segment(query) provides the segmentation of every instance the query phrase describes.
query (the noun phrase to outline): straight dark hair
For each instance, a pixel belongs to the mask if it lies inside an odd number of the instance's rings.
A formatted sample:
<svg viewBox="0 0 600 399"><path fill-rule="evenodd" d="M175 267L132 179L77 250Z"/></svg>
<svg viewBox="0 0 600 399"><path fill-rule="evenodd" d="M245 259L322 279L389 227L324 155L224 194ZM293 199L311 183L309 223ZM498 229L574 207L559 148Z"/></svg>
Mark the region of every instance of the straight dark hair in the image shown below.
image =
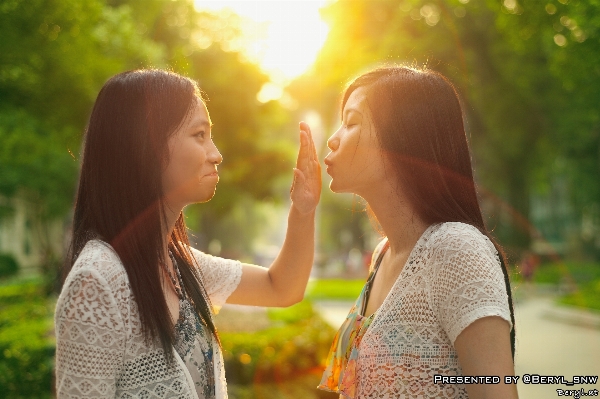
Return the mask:
<svg viewBox="0 0 600 399"><path fill-rule="evenodd" d="M63 283L88 240L97 239L109 244L118 255L125 268L141 321L141 329L147 343L156 340L161 344L168 360L173 361L174 328L161 284L161 263L165 265L164 253L163 229L166 225L161 174L169 161L168 140L188 119L196 102L202 100L201 93L196 83L190 79L171 72L160 70L135 70L118 74L107 81L99 93L93 108L85 134L79 183L75 203L72 237L62 276ZM219 342L218 335L212 319L210 301L203 286L200 270L191 253L183 215L180 214L167 246L178 263L186 292L201 319Z"/></svg>
<svg viewBox="0 0 600 399"><path fill-rule="evenodd" d="M474 226L493 243L499 255L507 291L511 319L513 327L510 334L512 356L514 361L515 347L515 322L512 296L507 267L506 257L501 247L493 238L485 225L477 196L468 144L463 122L463 115L456 89L445 77L435 71L396 66L377 68L356 78L345 91L342 102L342 111L352 91L364 86L368 104L380 146L386 154L400 186L411 188L405 191L420 218L428 224L447 222L461 222Z"/></svg>

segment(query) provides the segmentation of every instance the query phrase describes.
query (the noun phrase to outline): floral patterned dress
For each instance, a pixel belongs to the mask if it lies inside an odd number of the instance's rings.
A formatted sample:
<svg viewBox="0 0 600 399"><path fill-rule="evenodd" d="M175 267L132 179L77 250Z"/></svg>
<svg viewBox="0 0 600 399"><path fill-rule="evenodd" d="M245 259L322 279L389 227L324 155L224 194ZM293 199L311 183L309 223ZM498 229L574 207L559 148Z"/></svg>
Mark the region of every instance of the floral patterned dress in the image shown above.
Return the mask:
<svg viewBox="0 0 600 399"><path fill-rule="evenodd" d="M351 399L355 398L357 382L356 379L356 371L360 343L364 335L372 321L375 313L367 317L364 316L370 292L373 282L375 276L388 245L387 242L380 252L375 265L369 275L366 283L344 322L335 337L326 362L326 369L318 388L337 393Z"/></svg>

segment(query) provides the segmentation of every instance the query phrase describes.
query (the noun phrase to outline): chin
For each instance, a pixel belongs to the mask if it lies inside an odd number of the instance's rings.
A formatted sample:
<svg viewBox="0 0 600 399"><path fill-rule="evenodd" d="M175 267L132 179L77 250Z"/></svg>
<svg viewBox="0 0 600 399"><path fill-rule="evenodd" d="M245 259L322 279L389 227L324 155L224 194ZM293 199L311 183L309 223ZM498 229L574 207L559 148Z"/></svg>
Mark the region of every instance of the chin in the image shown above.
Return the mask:
<svg viewBox="0 0 600 399"><path fill-rule="evenodd" d="M345 185L345 186L338 181L332 180L329 185L330 190L334 193L339 194L353 194L360 195L358 191L359 190L354 189L353 186L352 181Z"/></svg>
<svg viewBox="0 0 600 399"><path fill-rule="evenodd" d="M329 185L330 190L335 193L341 193L346 192L339 187L340 186L333 181L335 180L332 180Z"/></svg>
<svg viewBox="0 0 600 399"><path fill-rule="evenodd" d="M214 196L216 192L216 190L211 193L207 195L203 196L203 198L197 202L201 203L204 203L210 201Z"/></svg>
<svg viewBox="0 0 600 399"><path fill-rule="evenodd" d="M201 192L196 192L193 196L193 201L190 203L205 203L211 200L214 196L216 192L216 186L212 191L204 190L199 191Z"/></svg>

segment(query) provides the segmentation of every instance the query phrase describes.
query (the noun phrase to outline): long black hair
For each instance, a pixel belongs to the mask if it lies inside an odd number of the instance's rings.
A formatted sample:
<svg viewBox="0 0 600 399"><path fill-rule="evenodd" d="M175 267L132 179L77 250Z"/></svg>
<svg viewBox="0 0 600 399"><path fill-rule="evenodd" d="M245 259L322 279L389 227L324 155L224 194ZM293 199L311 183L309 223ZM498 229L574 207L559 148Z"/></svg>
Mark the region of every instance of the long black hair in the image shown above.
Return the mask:
<svg viewBox="0 0 600 399"><path fill-rule="evenodd" d="M435 71L396 66L377 68L358 77L346 89L342 102L342 110L353 91L360 87L366 88L366 97L379 143L402 185L411 189L405 191L420 218L428 224L444 222L461 222L474 226L493 243L499 255L507 291L511 319L513 327L510 334L512 355L514 360L515 348L515 324L513 304L505 253L486 228L477 196L468 144L463 122L463 115L456 89L445 77Z"/></svg>
<svg viewBox="0 0 600 399"><path fill-rule="evenodd" d="M162 232L166 224L161 175L169 161L168 140L188 118L201 93L196 83L190 79L171 72L160 70L135 70L118 74L107 81L99 93L93 108L85 134L79 183L75 203L72 237L63 272L63 283L81 251L90 239L99 239L111 245L124 265L141 320L142 332L147 342L158 339L169 361L173 360L171 347L174 341L174 329L161 284L161 263L165 264ZM219 342L217 332L211 316L210 302L203 286L199 268L191 254L183 215L180 214L168 243L169 248L179 266L184 286L199 316Z"/></svg>

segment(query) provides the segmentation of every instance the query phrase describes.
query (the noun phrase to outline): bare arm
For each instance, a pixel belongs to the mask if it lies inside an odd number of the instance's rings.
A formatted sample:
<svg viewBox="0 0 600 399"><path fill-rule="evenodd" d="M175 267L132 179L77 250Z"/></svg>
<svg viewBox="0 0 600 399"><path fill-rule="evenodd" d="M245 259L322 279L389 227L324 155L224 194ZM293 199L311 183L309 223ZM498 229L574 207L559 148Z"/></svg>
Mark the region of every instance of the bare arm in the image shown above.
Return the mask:
<svg viewBox="0 0 600 399"><path fill-rule="evenodd" d="M463 375L468 376L500 376L500 384L465 384L470 399L509 399L518 398L516 384L504 384L504 376L514 376L514 366L511 353L510 329L508 322L498 316L489 316L477 320L463 330L456 339L454 345L457 352Z"/></svg>
<svg viewBox="0 0 600 399"><path fill-rule="evenodd" d="M228 303L262 306L289 306L302 300L311 269L314 257L315 208L319 200L321 188L321 171L310 129L306 123L300 123L300 137L301 145L294 174L294 181L291 191L292 204L289 211L287 231L283 245L280 252L269 269L247 264L242 264L242 276L239 285L227 300Z"/></svg>

